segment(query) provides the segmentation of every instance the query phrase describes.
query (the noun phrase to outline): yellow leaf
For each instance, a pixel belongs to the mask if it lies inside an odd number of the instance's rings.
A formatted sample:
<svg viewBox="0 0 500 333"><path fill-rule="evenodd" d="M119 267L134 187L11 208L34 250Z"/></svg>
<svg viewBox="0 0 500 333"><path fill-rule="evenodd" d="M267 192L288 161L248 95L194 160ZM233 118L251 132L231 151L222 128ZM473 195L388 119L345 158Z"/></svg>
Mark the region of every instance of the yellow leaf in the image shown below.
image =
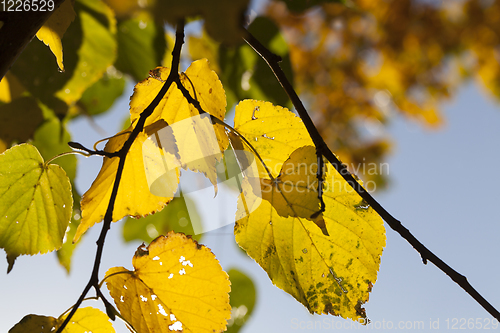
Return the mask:
<svg viewBox="0 0 500 333"><path fill-rule="evenodd" d="M59 67L61 71L64 71L63 58L62 45L61 40L66 30L74 19L76 15L71 0L65 0L60 6L49 18L36 34L37 38L50 48L52 52L55 56Z"/></svg>
<svg viewBox="0 0 500 333"><path fill-rule="evenodd" d="M329 163L323 197L327 208L322 215L329 235L324 235L313 221L295 216L286 217L280 216L269 201L263 200L258 208L244 206L241 195L238 204L238 216L245 216L235 222L235 238L240 246L263 267L275 285L292 295L312 313L327 313L355 320L367 318L365 312L361 306L367 301L372 287L376 280L383 247L385 246L385 233L382 220L371 207L362 204L361 199L334 169ZM250 202L251 191L245 191L246 202ZM253 209L253 213L247 214L246 209Z"/></svg>
<svg viewBox="0 0 500 333"><path fill-rule="evenodd" d="M65 328L62 332L65 333L84 333L88 332L99 333L114 333L115 331L111 324L107 315L98 309L90 307L78 309ZM27 315L8 332L11 333L17 333L34 332L47 333L54 332L63 322L66 317L65 315L58 319L48 316Z"/></svg>
<svg viewBox="0 0 500 333"><path fill-rule="evenodd" d="M215 163L221 160L222 152L228 147L228 140L224 127L219 124L212 125L209 115L202 114L186 99L175 83L173 84L152 114L146 121L145 125L147 126L162 120L171 127L178 146L177 153L181 166L186 169L203 172L216 187L216 174ZM226 103L225 94L222 85L217 76L209 67L207 59L194 61L186 71L180 75L182 84L200 104L201 108L209 114L219 119L224 119ZM170 70L164 67L159 67L151 72L151 77L137 84L130 102L131 121L134 125L141 113L157 95L169 74Z"/></svg>
<svg viewBox="0 0 500 333"><path fill-rule="evenodd" d="M89 332L96 333L114 333L115 331L110 321L108 316L100 310L95 308L88 307L78 309L74 315L71 319L66 327L63 331L63 333L85 333ZM65 320L66 316L64 316L58 319L58 327Z"/></svg>
<svg viewBox="0 0 500 333"><path fill-rule="evenodd" d="M298 148L307 145L314 145L306 130L301 119L285 108L279 106L275 106L271 103L253 100L243 100L236 106L234 124L234 128L248 140L257 151L270 171L273 177L277 177L281 171L282 165L287 158ZM258 165L261 178L269 179L269 177L259 162ZM248 149L244 144L243 146Z"/></svg>
<svg viewBox="0 0 500 333"><path fill-rule="evenodd" d="M304 146L293 152L283 165L279 176L273 180L265 179L261 179L262 194L262 198L270 202L276 210L279 215L284 217L295 216L309 219L320 211L320 200L318 196L317 164L316 149L312 146Z"/></svg>
<svg viewBox="0 0 500 333"><path fill-rule="evenodd" d="M168 236L161 236L154 240L147 248L139 247L133 259L134 272L121 267L115 267L108 270L105 280L108 288L122 316L139 332L169 332L173 331L192 332L220 332L224 331L231 312L229 301L230 282L227 275L222 269L212 252L205 246L199 244L186 235L169 232Z"/></svg>
<svg viewBox="0 0 500 333"><path fill-rule="evenodd" d="M239 245L264 268L275 285L289 293L308 308L311 313L328 313L354 319L366 318L362 304L368 300L368 294L376 280L380 259L385 241L385 233L382 219L369 207L362 205L362 199L337 172L329 163L325 165L326 171L323 188L324 212L312 218L318 210L319 200L316 195L317 186L315 149L302 122L289 111L268 103L253 101L243 101L237 107L235 117L235 127L253 146L271 171L275 182L270 181L266 172L260 171L261 183L262 201L257 200L259 193L247 178L242 183L242 193L239 197L235 228L235 238Z"/></svg>
<svg viewBox="0 0 500 333"><path fill-rule="evenodd" d="M126 216L143 216L154 213L162 209L173 197L176 191L179 180L179 171L177 167L168 171L162 180L162 184L167 187L163 189L164 196L160 197L151 193L148 185L143 159L143 145L147 139L147 133L141 132L135 140L130 149L126 159L113 212L113 221L115 222ZM89 190L83 195L81 203L82 219L73 241L76 242L86 230L103 219L109 203L119 161L117 157L110 158L105 157L100 172ZM131 127L108 141L104 150L108 152L114 152L119 150L128 138Z"/></svg>

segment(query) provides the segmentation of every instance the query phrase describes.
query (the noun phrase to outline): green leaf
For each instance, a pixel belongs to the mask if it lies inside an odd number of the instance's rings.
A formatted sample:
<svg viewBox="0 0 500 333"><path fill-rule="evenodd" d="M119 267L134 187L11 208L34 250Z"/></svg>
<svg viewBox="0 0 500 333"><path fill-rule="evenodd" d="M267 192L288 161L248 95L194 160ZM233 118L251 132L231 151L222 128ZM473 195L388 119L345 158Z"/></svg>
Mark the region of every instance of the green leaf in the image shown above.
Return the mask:
<svg viewBox="0 0 500 333"><path fill-rule="evenodd" d="M43 120L43 113L36 100L32 97L20 97L7 104L0 105L0 140L5 142L6 146L10 146L13 141L17 140L20 142L24 142L33 137L34 132Z"/></svg>
<svg viewBox="0 0 500 333"><path fill-rule="evenodd" d="M65 73L60 73L52 66L46 66L53 62L53 56L48 48L42 43L36 41L29 44L12 67L11 71L20 82L31 94L39 99L59 116L66 114L68 106L79 100L85 90L97 81L115 60L117 47L115 38L116 24L112 11L102 2L81 0L76 2L74 8L77 14L75 20L68 28L62 40L64 50L64 57Z"/></svg>
<svg viewBox="0 0 500 333"><path fill-rule="evenodd" d="M126 242L137 240L143 241L149 243L158 236L167 234L170 231L181 232L185 234L190 235L199 242L202 234L194 235L193 227L193 223L200 223L200 218L197 211L191 208L188 213L186 202L192 200L181 195L180 197L176 197L161 211L151 215L139 219L127 218L123 225L123 237ZM190 203L190 207L194 207L194 203Z"/></svg>
<svg viewBox="0 0 500 333"><path fill-rule="evenodd" d="M71 137L66 128L65 123L54 117L44 122L41 126L36 129L32 143L37 148L44 159L49 159L61 153L71 151L67 143L71 141ZM57 164L62 167L71 181L74 181L76 174L77 160L76 156L73 154L62 157L57 160Z"/></svg>
<svg viewBox="0 0 500 333"><path fill-rule="evenodd" d="M123 72L131 75L137 82L148 77L149 70L161 65L164 54L166 50L166 41L163 27L159 25L147 15L142 15L139 17L134 18L119 23L117 31L118 49L118 56L115 65L116 68Z"/></svg>
<svg viewBox="0 0 500 333"><path fill-rule="evenodd" d="M226 332L233 333L239 332L239 331L252 314L256 300L256 290L253 281L244 273L234 268L227 271L231 281L230 304L232 309L231 316L228 322L228 328Z"/></svg>
<svg viewBox="0 0 500 333"><path fill-rule="evenodd" d="M21 144L13 147L0 155L0 247L4 248L9 258L10 270L13 264L13 259L22 254L31 254L44 253L60 248L72 213L72 198L70 182L63 169L57 165L45 165L43 159L38 151L34 146L27 144Z"/></svg>
<svg viewBox="0 0 500 333"><path fill-rule="evenodd" d="M95 83L84 92L81 99L79 100L78 105L83 108L83 113L89 115L96 115L108 111L114 103L118 97L122 96L125 86L125 79L120 76L112 75L105 73L101 79Z"/></svg>

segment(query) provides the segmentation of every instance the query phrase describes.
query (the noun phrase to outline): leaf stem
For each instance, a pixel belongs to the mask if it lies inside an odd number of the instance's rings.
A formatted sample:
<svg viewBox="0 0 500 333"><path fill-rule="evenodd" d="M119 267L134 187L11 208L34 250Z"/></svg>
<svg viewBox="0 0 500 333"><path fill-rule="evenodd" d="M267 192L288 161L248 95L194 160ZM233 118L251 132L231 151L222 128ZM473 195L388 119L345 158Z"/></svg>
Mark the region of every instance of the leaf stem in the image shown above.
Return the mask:
<svg viewBox="0 0 500 333"><path fill-rule="evenodd" d="M108 206L104 217L103 226L99 237L96 243L97 247L93 270L90 278L81 295L71 311L59 328L56 333L61 333L64 329L76 311L91 288L94 287L98 296L102 298L108 312L108 316L113 317L110 314L109 303L103 297L99 287L98 275L106 236L113 219L113 212L124 167L127 155L132 145L139 133L143 131L146 119L151 115L162 99L178 75L181 49L184 42L184 21L181 19L176 28L176 39L172 53L172 64L170 73L157 96L154 99L142 112L137 124L120 150L115 154L119 159L117 170Z"/></svg>
<svg viewBox="0 0 500 333"><path fill-rule="evenodd" d="M410 231L406 228L373 198L365 188L357 182L353 176L336 156L329 148L326 144L309 116L307 111L279 64L281 58L270 51L263 45L252 35L247 30L244 39L261 57L268 65L273 72L276 78L289 97L308 131L319 153L325 157L360 196L384 219L391 228L397 232L414 247L415 250L420 253L423 263L426 264L428 259L430 261L453 280L490 314L500 321L500 312L493 307L489 302L472 287L465 277L456 271L439 258L412 235Z"/></svg>

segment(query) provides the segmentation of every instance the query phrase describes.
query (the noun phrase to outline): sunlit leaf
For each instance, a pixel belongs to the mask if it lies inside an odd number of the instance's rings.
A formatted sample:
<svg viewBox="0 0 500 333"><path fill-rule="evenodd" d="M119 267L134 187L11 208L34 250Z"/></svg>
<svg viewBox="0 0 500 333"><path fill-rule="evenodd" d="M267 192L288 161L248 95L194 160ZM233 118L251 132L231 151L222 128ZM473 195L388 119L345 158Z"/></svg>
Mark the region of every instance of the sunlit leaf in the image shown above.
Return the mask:
<svg viewBox="0 0 500 333"><path fill-rule="evenodd" d="M267 166L273 177L278 177L283 164L297 148L307 145L314 145L309 136L301 119L285 108L279 106L275 106L268 102L249 100L245 100L236 105L234 124L234 128L246 138L256 150ZM258 162L261 178L269 179L269 177L261 164ZM242 145L245 149L249 149L246 145Z"/></svg>
<svg viewBox="0 0 500 333"><path fill-rule="evenodd" d="M170 187L164 191L170 195L161 197L153 195L150 191L146 177L143 159L143 144L147 138L147 134L142 131L134 141L127 155L113 212L113 221L117 221L126 216L144 216L161 210L172 198L177 189L177 185L179 181L179 169L172 169L166 175ZM86 230L103 219L108 206L119 162L117 157L111 158L105 157L100 172L89 190L83 195L81 204L82 214L82 220L73 241L77 241ZM108 141L104 150L108 152L119 151L129 136L130 129L120 133Z"/></svg>
<svg viewBox="0 0 500 333"><path fill-rule="evenodd" d="M385 243L385 234L382 220L371 207L362 204L362 200L329 164L326 176L324 199L327 209L319 218L324 220L329 236L325 235L313 221L295 216L285 217L279 215L269 201L263 200L258 208L248 216L242 201L238 202L238 214L247 215L236 222L235 229L236 242L253 258L261 265L275 285L289 293L305 306L312 313L328 313L355 320L367 317L362 306L368 300L368 296L376 279L383 247ZM246 196L251 196L247 191Z"/></svg>
<svg viewBox="0 0 500 333"><path fill-rule="evenodd" d="M317 165L316 150L313 146L304 146L293 152L283 165L279 176L275 180L261 179L262 191L262 198L268 200L277 211L279 215L286 217L291 216L296 216L305 218L309 218L314 214L318 212L320 208L320 201L318 197Z"/></svg>
<svg viewBox="0 0 500 333"><path fill-rule="evenodd" d="M251 316L256 302L256 291L255 286L251 278L244 273L234 268L228 271L231 283L230 303L231 307L231 317L228 322L228 327L227 332L232 333L239 332L241 328Z"/></svg>
<svg viewBox="0 0 500 333"><path fill-rule="evenodd" d="M242 185L243 192L239 199L235 232L236 242L264 268L275 285L289 293L308 308L311 313L328 313L354 319L366 317L361 305L368 300L368 294L376 280L382 249L385 244L385 233L381 218L369 207L363 205L362 200L342 177L328 164L324 175L323 198L326 208L322 214L317 214L319 206L317 195L318 184L315 151L302 122L287 110L254 101L243 101L238 107L235 117L235 128L244 134L270 168L276 179L274 184L265 179L266 173L261 173L263 180L262 192L269 188L269 193L262 193L263 201L252 199L255 189L245 179ZM270 142L282 149L277 150ZM274 171L279 165L279 173ZM304 192L301 197L299 190Z"/></svg>
<svg viewBox="0 0 500 333"><path fill-rule="evenodd" d="M115 331L109 320L108 316L98 309L90 307L79 308L61 333L86 333L90 332L97 333L114 333ZM27 332L48 333L54 332L62 323L67 316L64 316L58 319L49 316L31 315L27 315L17 324L9 330L9 333L23 333Z"/></svg>
<svg viewBox="0 0 500 333"><path fill-rule="evenodd" d="M134 272L121 267L112 268L107 272L105 280L109 290L122 316L139 332L169 332L173 331L194 332L223 332L226 327L226 321L230 316L229 296L230 284L228 277L210 250L183 234L176 234L171 232L166 236L161 236L156 239L146 248L142 246L138 248L133 260Z"/></svg>
<svg viewBox="0 0 500 333"><path fill-rule="evenodd" d="M216 187L216 174L215 163L222 158L222 152L228 147L228 140L224 127L219 124L213 125L210 118L207 114L202 114L191 104L187 100L177 86L173 84L152 114L146 121L147 126L162 120L170 126L163 131L160 126L157 131L151 131L159 136L154 140L171 141L173 136L176 142L176 154L182 167L197 171L203 172ZM223 88L216 74L209 68L207 59L194 61L186 71L180 75L182 84L200 104L201 108L209 114L219 119L224 119L226 102ZM160 66L151 72L152 77L138 83L135 88L130 104L131 119L132 125L136 122L140 114L151 102L156 96L160 90L164 80L168 77L170 70Z"/></svg>
<svg viewBox="0 0 500 333"><path fill-rule="evenodd" d="M13 147L0 155L0 247L4 248L10 258L23 254L31 254L44 253L60 248L72 213L72 198L70 182L62 168L55 164L45 165L42 157L34 146L27 144L22 144Z"/></svg>
<svg viewBox="0 0 500 333"><path fill-rule="evenodd" d="M119 23L117 31L118 51L118 56L115 64L116 68L125 73L131 74L136 81L144 80L148 75L149 70L158 66L161 64L166 48L166 42L163 27L159 25L148 15L143 14L139 16Z"/></svg>
<svg viewBox="0 0 500 333"><path fill-rule="evenodd" d="M72 1L70 0L65 0L53 13L36 34L37 38L42 41L49 47L56 58L59 69L64 72L62 43L61 40L66 30L74 19L76 14L73 8Z"/></svg>
<svg viewBox="0 0 500 333"><path fill-rule="evenodd" d="M181 232L188 235L192 235L193 239L199 240L203 234L194 235L193 223L201 223L199 214L195 208L195 202L190 202L189 212L185 201L191 201L189 197L180 196L174 198L162 211L139 219L127 218L123 225L123 237L126 242L137 240L143 241L149 243L154 239L160 235L165 235L170 231Z"/></svg>

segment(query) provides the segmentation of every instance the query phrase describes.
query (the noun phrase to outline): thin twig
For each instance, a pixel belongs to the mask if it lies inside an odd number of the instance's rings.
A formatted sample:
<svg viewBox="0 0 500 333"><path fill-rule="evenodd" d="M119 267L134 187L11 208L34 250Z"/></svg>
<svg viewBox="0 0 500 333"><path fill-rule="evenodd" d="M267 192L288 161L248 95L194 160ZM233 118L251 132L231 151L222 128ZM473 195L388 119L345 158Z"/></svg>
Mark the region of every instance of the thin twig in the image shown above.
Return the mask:
<svg viewBox="0 0 500 333"><path fill-rule="evenodd" d="M172 64L170 73L157 96L154 99L141 114L137 124L122 147L117 153L119 161L110 199L104 218L103 225L97 244L97 250L92 273L88 283L81 295L75 304L72 310L58 329L56 333L61 333L81 304L89 290L94 287L98 296L102 298L107 310L110 304L103 298L99 288L99 281L98 276L105 239L113 218L113 213L119 187L125 163L126 157L134 141L138 135L143 130L146 119L151 115L162 99L178 75L181 48L184 41L184 23L183 21L178 24L176 34L176 39L172 55Z"/></svg>
<svg viewBox="0 0 500 333"><path fill-rule="evenodd" d="M245 40L262 58L268 65L287 94L301 118L311 137L317 149L335 168L357 193L384 219L391 228L397 232L413 246L416 251L420 253L423 263L425 264L430 261L446 274L464 290L489 313L500 321L500 313L482 296L472 287L465 277L453 269L428 249L410 233L410 231L406 228L377 202L362 185L358 183L347 169L327 146L308 114L308 113L294 89L279 65L281 58L270 51L263 45L252 35L246 30Z"/></svg>

